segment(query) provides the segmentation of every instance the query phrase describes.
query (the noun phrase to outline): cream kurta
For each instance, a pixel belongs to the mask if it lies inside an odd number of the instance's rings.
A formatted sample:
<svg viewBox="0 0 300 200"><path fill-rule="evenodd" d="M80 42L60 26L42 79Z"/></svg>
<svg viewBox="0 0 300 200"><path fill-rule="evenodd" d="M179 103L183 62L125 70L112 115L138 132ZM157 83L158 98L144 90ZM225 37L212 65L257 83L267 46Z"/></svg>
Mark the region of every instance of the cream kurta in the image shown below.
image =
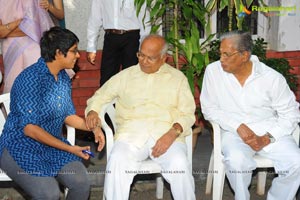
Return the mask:
<svg viewBox="0 0 300 200"><path fill-rule="evenodd" d="M164 64L158 72L150 74L142 72L139 65L136 65L120 72L114 76L98 90L87 102L86 114L92 110L99 112L104 104L116 99L116 115L117 131L115 135L115 140L125 141L138 147L143 146L151 136L156 140L168 131L175 122L179 123L183 128L184 132L177 140L184 142L184 136L189 135L189 130L195 121L195 105L194 98L189 87L188 82L183 73L167 64Z"/></svg>

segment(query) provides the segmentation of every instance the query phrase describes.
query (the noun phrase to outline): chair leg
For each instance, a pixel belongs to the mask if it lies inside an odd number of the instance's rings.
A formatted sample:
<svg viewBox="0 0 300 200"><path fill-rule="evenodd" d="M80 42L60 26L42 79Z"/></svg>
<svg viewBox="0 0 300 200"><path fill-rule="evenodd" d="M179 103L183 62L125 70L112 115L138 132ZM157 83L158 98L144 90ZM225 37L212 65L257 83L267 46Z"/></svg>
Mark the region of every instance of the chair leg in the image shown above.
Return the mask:
<svg viewBox="0 0 300 200"><path fill-rule="evenodd" d="M164 184L162 176L158 176L156 179L156 198L159 199L163 199L163 194Z"/></svg>
<svg viewBox="0 0 300 200"><path fill-rule="evenodd" d="M68 192L68 188L66 187L64 190L64 199L68 198L67 197Z"/></svg>
<svg viewBox="0 0 300 200"><path fill-rule="evenodd" d="M258 171L257 178L257 189L256 193L259 195L264 195L265 191L266 180L267 172L265 171L260 171L259 173Z"/></svg>
<svg viewBox="0 0 300 200"><path fill-rule="evenodd" d="M213 170L214 172L213 167L214 161L213 154L213 150L210 158L210 160L208 170L207 176L206 187L205 193L206 195L210 195L211 193L213 178Z"/></svg>
<svg viewBox="0 0 300 200"><path fill-rule="evenodd" d="M218 167L219 168L214 167L213 184L213 200L222 200L223 192L225 177L225 168L223 164L224 163L220 163Z"/></svg>

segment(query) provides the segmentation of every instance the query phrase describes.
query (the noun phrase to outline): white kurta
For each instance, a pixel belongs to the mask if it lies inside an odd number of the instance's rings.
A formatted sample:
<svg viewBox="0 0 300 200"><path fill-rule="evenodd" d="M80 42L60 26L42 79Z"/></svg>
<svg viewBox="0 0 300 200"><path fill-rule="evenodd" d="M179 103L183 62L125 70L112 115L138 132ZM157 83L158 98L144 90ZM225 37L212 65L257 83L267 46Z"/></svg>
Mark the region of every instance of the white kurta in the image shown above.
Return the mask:
<svg viewBox="0 0 300 200"><path fill-rule="evenodd" d="M252 170L256 168L256 165L252 158L253 153L258 153L270 158L274 161L276 172L287 171L289 173L281 174L274 181L268 195L268 199L291 199L289 195L295 195L300 183L300 151L291 135L292 132L300 120L299 104L296 102L294 94L289 88L283 76L271 68L260 62L256 56L251 56L252 66L252 72L242 87L233 74L224 71L219 61L212 63L207 67L204 78L200 101L203 114L206 119L220 124L222 136L222 150L224 154L224 161L226 168L226 172L232 187L235 191L235 198L239 200L249 199L248 187L250 183L251 179ZM277 142L268 145L258 152L253 151L248 145L243 142L237 133L237 128L243 123L260 136L268 132L272 134Z"/></svg>

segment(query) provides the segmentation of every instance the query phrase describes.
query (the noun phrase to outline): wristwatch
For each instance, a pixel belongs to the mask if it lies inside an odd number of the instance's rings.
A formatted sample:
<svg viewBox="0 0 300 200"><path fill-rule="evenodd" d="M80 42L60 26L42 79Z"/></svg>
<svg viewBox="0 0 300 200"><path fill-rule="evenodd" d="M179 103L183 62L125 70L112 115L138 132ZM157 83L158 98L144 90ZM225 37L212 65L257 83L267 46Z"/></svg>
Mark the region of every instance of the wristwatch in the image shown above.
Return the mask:
<svg viewBox="0 0 300 200"><path fill-rule="evenodd" d="M175 130L177 137L182 133L181 130L174 125L173 124L172 129L174 129Z"/></svg>
<svg viewBox="0 0 300 200"><path fill-rule="evenodd" d="M268 138L269 136L270 143L273 143L277 140L269 133L267 133Z"/></svg>

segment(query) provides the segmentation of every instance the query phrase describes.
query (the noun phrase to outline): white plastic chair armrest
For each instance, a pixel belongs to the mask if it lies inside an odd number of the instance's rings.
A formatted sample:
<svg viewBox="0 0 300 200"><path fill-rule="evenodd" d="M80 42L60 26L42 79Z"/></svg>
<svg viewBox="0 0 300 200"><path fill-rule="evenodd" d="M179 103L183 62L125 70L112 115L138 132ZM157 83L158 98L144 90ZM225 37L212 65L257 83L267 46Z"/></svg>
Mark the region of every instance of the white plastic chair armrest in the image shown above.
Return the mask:
<svg viewBox="0 0 300 200"><path fill-rule="evenodd" d="M70 143L71 145L75 145L75 128L68 125L66 125L67 131L67 139Z"/></svg>

